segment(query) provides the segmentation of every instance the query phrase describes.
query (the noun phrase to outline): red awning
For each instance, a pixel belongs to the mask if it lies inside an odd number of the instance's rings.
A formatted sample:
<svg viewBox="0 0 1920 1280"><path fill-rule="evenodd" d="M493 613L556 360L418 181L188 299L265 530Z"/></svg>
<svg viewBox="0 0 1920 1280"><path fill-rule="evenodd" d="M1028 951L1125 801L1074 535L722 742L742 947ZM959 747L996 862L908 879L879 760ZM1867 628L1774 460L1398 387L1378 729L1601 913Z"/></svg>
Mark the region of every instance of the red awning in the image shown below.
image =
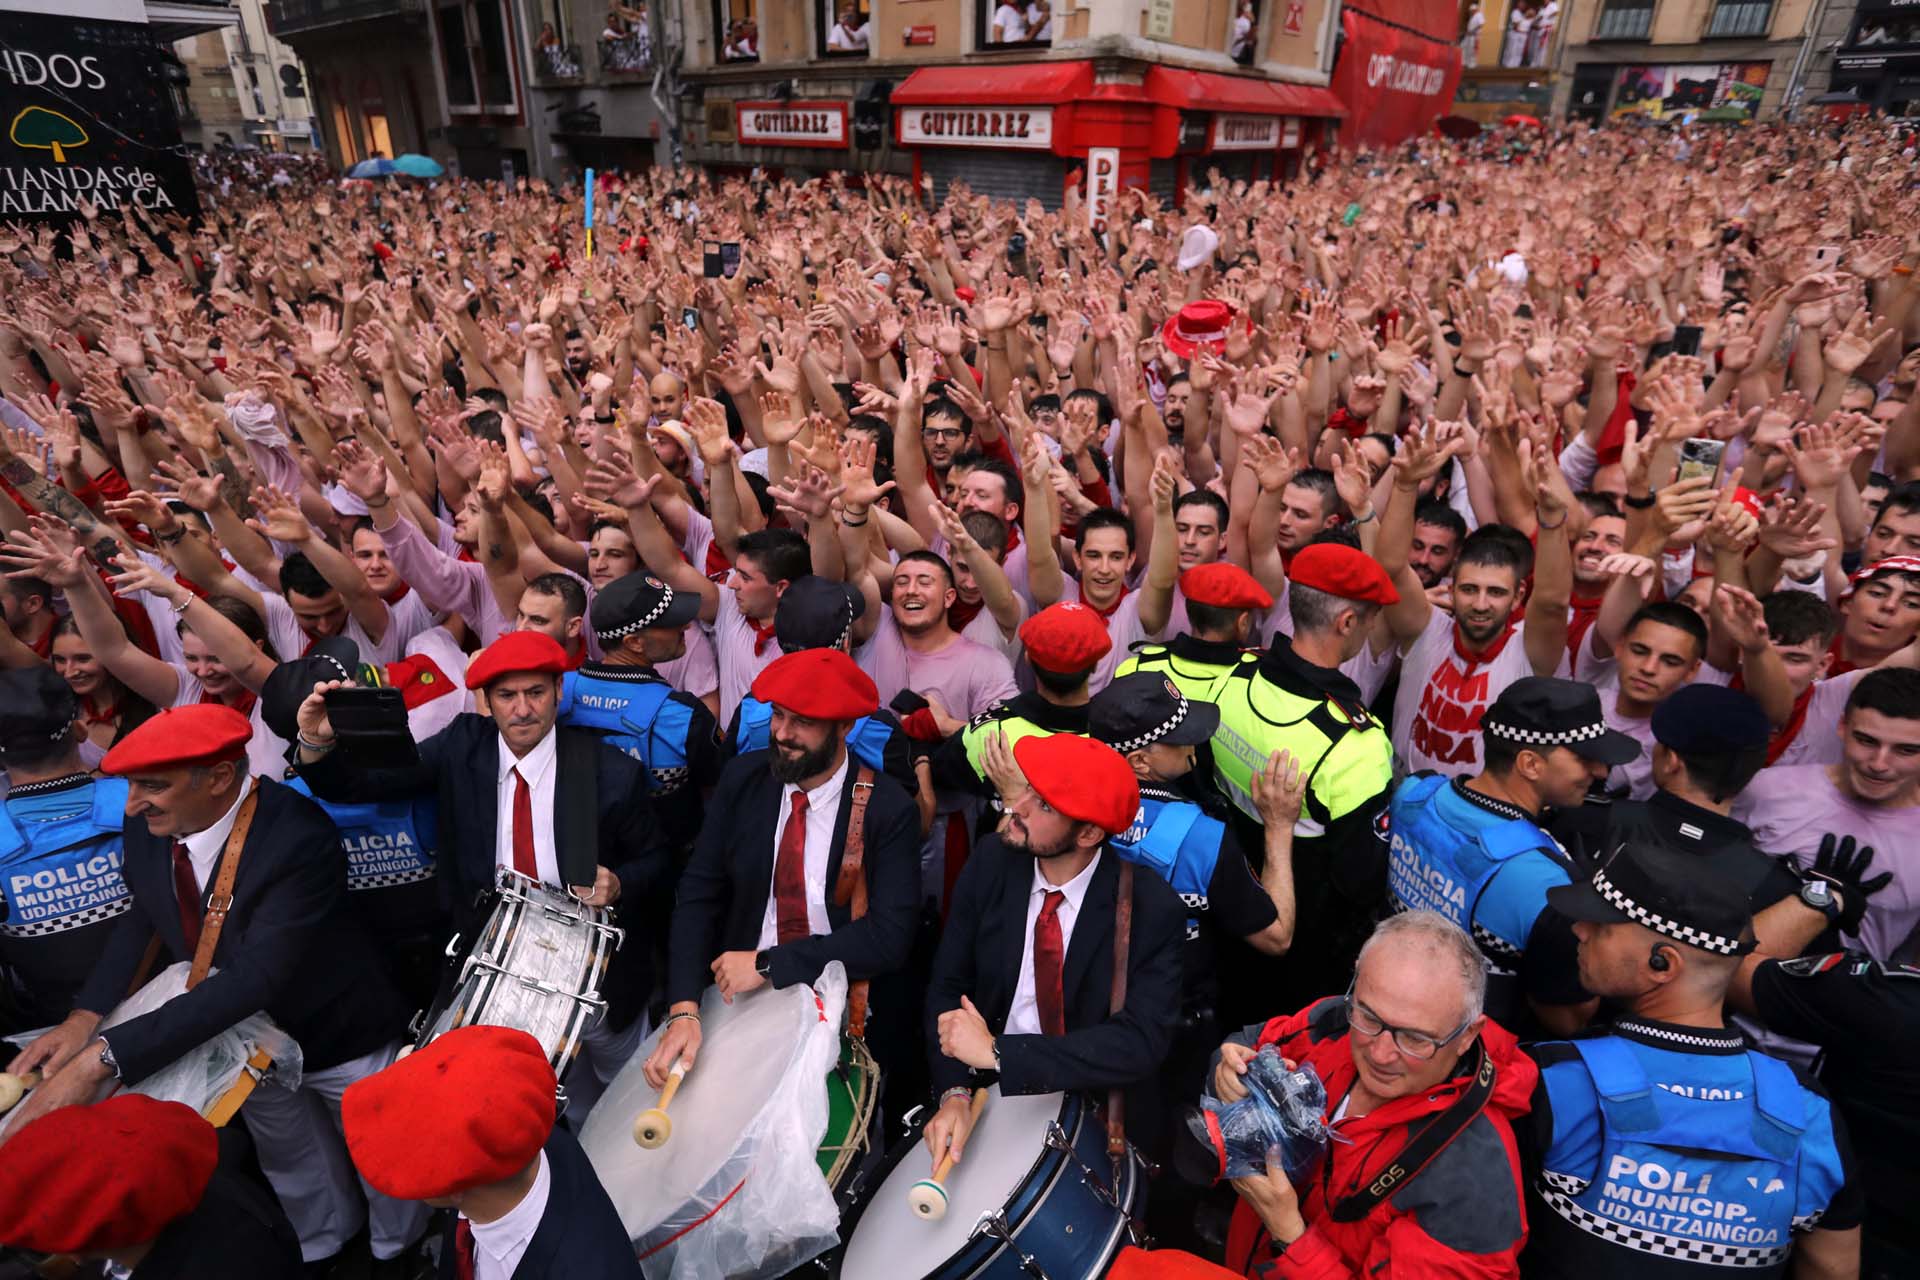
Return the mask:
<svg viewBox="0 0 1920 1280"><path fill-rule="evenodd" d="M1148 95L1156 101L1183 110L1221 113L1342 118L1347 111L1328 89L1272 80L1156 66L1149 68L1144 82Z"/></svg>
<svg viewBox="0 0 1920 1280"><path fill-rule="evenodd" d="M1085 61L1060 61L991 66L927 67L916 69L892 91L890 102L897 106L991 104L1026 105L1057 105L1088 97L1094 84L1092 63Z"/></svg>

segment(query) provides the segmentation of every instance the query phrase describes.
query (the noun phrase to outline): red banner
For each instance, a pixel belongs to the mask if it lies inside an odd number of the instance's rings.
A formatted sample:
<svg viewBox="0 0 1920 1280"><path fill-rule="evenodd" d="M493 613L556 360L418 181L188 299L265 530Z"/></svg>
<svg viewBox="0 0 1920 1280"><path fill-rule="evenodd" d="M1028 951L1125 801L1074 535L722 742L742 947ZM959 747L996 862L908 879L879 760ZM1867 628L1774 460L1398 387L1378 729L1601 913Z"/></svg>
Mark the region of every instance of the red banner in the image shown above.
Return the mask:
<svg viewBox="0 0 1920 1280"><path fill-rule="evenodd" d="M1344 39L1330 87L1349 111L1340 133L1341 146L1389 146L1429 130L1437 118L1449 111L1461 77L1462 61L1459 46L1433 40L1390 26L1351 9L1342 12Z"/></svg>

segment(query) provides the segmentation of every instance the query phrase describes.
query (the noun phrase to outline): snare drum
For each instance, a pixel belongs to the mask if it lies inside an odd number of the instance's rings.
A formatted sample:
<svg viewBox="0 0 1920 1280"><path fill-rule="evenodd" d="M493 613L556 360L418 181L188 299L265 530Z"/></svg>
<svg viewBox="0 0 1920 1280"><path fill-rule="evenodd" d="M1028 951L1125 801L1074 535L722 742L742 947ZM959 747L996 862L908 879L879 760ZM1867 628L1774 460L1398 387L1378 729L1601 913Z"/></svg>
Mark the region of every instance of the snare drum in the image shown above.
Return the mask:
<svg viewBox="0 0 1920 1280"><path fill-rule="evenodd" d="M494 1025L526 1031L540 1043L561 1082L578 1053L583 1035L607 1007L599 995L609 963L625 936L607 909L588 907L577 899L509 869L500 868L490 918L455 975L451 987L416 1024L418 1048L448 1031L467 1025ZM459 954L459 937L447 946L450 960Z"/></svg>
<svg viewBox="0 0 1920 1280"><path fill-rule="evenodd" d="M1090 1280L1103 1275L1130 1236L1130 1223L1145 1207L1144 1167L1129 1147L1116 1192L1105 1127L1095 1107L1074 1093L1003 1097L995 1085L959 1161L947 1175L948 1212L941 1219L923 1219L909 1206L908 1193L916 1182L932 1177L932 1159L919 1130L899 1142L881 1165L877 1189L842 1225L845 1242L835 1273L842 1280L1034 1280Z"/></svg>

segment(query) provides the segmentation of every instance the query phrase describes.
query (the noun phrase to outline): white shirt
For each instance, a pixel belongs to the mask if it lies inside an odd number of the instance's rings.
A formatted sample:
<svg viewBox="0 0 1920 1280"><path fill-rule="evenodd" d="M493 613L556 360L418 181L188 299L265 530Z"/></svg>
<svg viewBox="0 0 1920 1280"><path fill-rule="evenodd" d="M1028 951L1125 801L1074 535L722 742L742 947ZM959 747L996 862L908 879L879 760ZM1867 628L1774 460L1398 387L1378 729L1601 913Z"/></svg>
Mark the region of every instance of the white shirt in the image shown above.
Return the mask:
<svg viewBox="0 0 1920 1280"><path fill-rule="evenodd" d="M1026 944L1022 950L1021 969L1012 1004L1004 1030L1006 1034L1043 1034L1036 997L1034 963L1034 930L1048 893L1057 890L1065 895L1056 912L1061 932L1063 977L1066 956L1080 909L1092 880L1104 854L1098 850L1093 860L1074 879L1057 886L1043 876L1040 861L1035 862L1025 927Z"/></svg>
<svg viewBox="0 0 1920 1280"><path fill-rule="evenodd" d="M474 1243L475 1280L510 1280L522 1259L544 1215L551 1189L551 1178L547 1159L543 1150L539 1156L535 1181L525 1197L505 1215L488 1223L470 1222Z"/></svg>
<svg viewBox="0 0 1920 1280"><path fill-rule="evenodd" d="M220 819L203 831L180 837L180 842L186 846L194 875L202 897L204 897L238 815L238 810L255 783L249 775L230 807Z"/></svg>
<svg viewBox="0 0 1920 1280"><path fill-rule="evenodd" d="M1011 4L1002 3L996 10L991 25L999 31L999 42L1009 43L1027 40L1027 25L1026 16L1023 10Z"/></svg>
<svg viewBox="0 0 1920 1280"><path fill-rule="evenodd" d="M860 23L857 27L850 29L836 22L828 36L828 48L834 50L857 51L865 51L869 48L870 32L870 23Z"/></svg>
<svg viewBox="0 0 1920 1280"><path fill-rule="evenodd" d="M808 806L805 815L804 872L809 932L816 935L832 932L826 908L828 867L831 858L833 835L840 805L840 797L849 772L850 753L844 753L840 765L827 781L807 793ZM774 839L774 879L770 879L758 949L769 949L778 944L777 896L778 850L792 816L792 797L802 789L789 783L782 788Z"/></svg>
<svg viewBox="0 0 1920 1280"><path fill-rule="evenodd" d="M502 738L499 744L496 839L496 866L515 867L513 836L514 799L517 788L515 774L525 778L530 791L535 858L540 881L551 886L562 886L555 844L555 802L557 763L557 738L553 728L524 756L516 759Z"/></svg>

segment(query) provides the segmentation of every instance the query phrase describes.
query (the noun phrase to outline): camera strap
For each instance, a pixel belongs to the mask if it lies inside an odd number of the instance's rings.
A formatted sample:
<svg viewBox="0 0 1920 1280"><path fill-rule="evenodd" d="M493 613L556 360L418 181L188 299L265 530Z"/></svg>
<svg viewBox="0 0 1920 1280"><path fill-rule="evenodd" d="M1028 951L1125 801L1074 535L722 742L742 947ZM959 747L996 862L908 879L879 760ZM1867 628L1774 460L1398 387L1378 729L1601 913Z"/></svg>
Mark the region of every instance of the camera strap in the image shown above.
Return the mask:
<svg viewBox="0 0 1920 1280"><path fill-rule="evenodd" d="M1495 1064L1482 1043L1475 1045L1478 1062L1472 1081L1453 1103L1414 1132L1391 1163L1363 1188L1332 1203L1330 1211L1333 1221L1345 1223L1359 1221L1428 1166L1484 1110L1492 1094L1496 1078Z"/></svg>

